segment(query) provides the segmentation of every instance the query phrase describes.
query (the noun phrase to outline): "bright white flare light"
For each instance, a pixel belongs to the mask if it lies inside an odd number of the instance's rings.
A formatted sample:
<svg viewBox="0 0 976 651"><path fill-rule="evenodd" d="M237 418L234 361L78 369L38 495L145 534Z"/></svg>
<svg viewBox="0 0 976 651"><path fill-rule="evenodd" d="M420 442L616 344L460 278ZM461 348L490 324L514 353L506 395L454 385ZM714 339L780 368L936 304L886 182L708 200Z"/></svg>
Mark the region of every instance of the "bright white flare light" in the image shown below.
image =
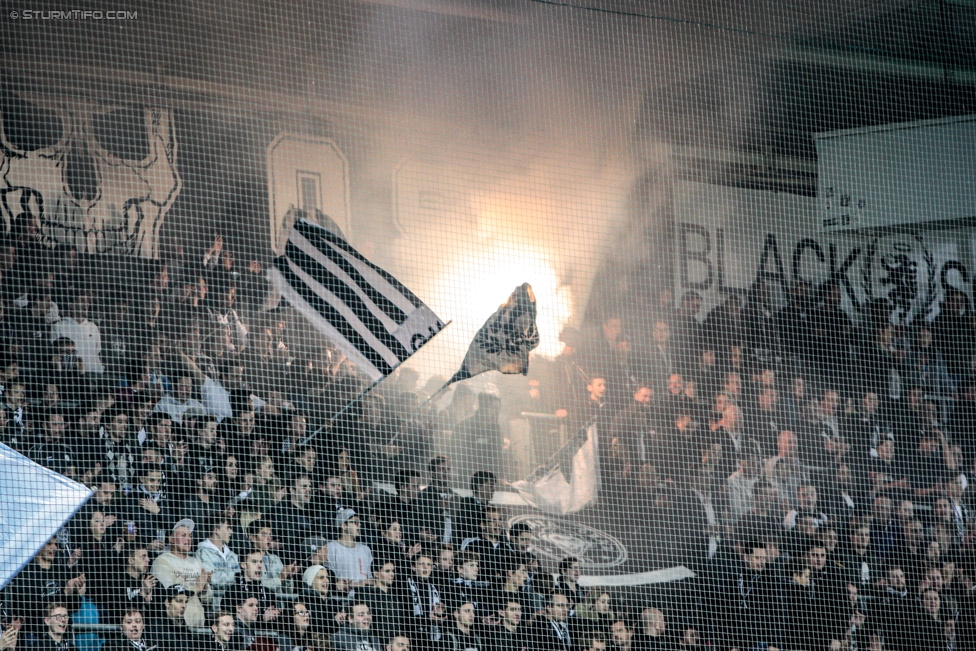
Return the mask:
<svg viewBox="0 0 976 651"><path fill-rule="evenodd" d="M540 332L540 345L533 353L551 357L558 356L564 345L559 340L559 333L571 317L573 308L571 288L560 283L553 263L544 251L531 246L495 242L488 244L481 252L467 251L461 252L445 266L445 272L439 277L433 290L431 303L439 313L451 315L456 323L445 332L455 339L468 343L492 313L504 302L518 285L528 281L536 295L537 321Z"/></svg>

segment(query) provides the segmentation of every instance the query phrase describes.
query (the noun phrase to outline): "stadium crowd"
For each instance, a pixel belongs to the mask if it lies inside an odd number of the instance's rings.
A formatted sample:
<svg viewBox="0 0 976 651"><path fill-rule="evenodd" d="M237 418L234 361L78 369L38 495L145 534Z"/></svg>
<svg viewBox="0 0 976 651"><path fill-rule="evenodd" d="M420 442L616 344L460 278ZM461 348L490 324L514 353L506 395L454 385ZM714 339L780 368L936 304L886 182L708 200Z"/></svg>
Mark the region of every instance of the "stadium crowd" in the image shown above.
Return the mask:
<svg viewBox="0 0 976 651"><path fill-rule="evenodd" d="M592 332L564 331L565 349L555 360L534 359L529 376L500 380L505 398L458 388L450 405L438 412L406 371L335 420L329 418L367 385L341 353L309 335L296 336L283 312L260 312L265 286L259 261L242 268L221 237L196 261L178 252L159 262L83 257L61 246L49 251L21 232L0 249L0 398L4 442L43 465L88 485L95 495L2 592L0 650L23 648L138 651L335 649L339 651L576 651L684 649L965 649L974 647L976 558L968 476L975 464L976 382L972 381L976 318L965 294L950 289L935 320L899 326L884 299L864 305L856 324L841 307L842 284L794 284L782 309L762 281L703 316L700 296L688 291L675 309L667 291L644 322L628 326L611 314ZM595 421L603 436L604 507L670 535L669 554L695 572L691 600L657 602L580 585L581 562L571 556L548 568L533 553L534 532L489 502L513 467L504 445L505 413L549 413L575 430Z"/></svg>

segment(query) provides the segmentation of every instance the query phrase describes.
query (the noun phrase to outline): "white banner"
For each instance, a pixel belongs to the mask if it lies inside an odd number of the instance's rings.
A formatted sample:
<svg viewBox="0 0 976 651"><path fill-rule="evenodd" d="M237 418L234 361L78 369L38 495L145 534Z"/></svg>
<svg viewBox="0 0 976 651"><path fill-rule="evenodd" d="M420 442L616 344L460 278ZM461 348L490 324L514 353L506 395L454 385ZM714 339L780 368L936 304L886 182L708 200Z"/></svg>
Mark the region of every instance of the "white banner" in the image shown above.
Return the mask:
<svg viewBox="0 0 976 651"><path fill-rule="evenodd" d="M757 280L764 280L776 296L785 301L787 285L804 279L817 287L830 280L838 282L842 291L842 308L855 315L871 299L886 297L897 307L898 319L933 318L948 286L970 293L970 241L973 229L919 230L904 229L897 233L881 234L874 232L822 233L818 227L817 200L794 195L679 181L675 188L675 280L676 298L693 289L704 297L703 315L735 293L745 295Z"/></svg>
<svg viewBox="0 0 976 651"><path fill-rule="evenodd" d="M83 485L39 465L5 445L0 444L0 590L13 579L44 545L87 500L93 492Z"/></svg>

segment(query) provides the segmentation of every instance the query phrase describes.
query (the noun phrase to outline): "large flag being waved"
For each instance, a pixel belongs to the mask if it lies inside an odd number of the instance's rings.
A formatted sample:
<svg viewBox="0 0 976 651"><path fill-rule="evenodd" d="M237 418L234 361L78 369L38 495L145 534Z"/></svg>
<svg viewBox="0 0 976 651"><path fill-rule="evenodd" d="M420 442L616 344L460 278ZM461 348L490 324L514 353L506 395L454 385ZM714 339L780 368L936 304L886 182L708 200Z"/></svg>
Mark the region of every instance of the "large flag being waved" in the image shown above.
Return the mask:
<svg viewBox="0 0 976 651"><path fill-rule="evenodd" d="M285 254L275 259L270 278L279 293L319 331L333 342L350 359L375 381L390 373L444 327L442 320L393 276L367 260L339 235L303 219L296 222L285 247Z"/></svg>
<svg viewBox="0 0 976 651"><path fill-rule="evenodd" d="M516 489L525 501L544 512L559 515L573 513L593 502L600 490L601 480L598 452L598 438L597 425L592 423L587 427L581 428L577 433L546 465L541 467L527 480L512 483L512 487Z"/></svg>
<svg viewBox="0 0 976 651"><path fill-rule="evenodd" d="M513 291L509 298L486 322L477 333L466 354L461 368L451 379L448 384L469 378L487 371L496 370L504 374L527 374L529 353L539 345L540 337L536 322L536 302L531 286L526 282Z"/></svg>
<svg viewBox="0 0 976 651"><path fill-rule="evenodd" d="M5 445L0 444L0 590L10 581L81 507L93 492L86 487L38 464Z"/></svg>

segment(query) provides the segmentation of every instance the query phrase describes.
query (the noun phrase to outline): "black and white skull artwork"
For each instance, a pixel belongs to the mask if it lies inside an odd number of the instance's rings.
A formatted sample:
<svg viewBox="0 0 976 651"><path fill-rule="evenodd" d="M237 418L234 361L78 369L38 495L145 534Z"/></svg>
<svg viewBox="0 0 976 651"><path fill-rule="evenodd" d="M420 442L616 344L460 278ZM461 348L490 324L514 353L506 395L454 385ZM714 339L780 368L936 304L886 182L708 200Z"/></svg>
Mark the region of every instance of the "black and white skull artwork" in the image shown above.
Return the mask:
<svg viewBox="0 0 976 651"><path fill-rule="evenodd" d="M0 207L5 233L24 227L49 246L65 243L84 253L133 255L151 259L159 258L159 238L162 222L183 186L176 164L177 147L170 110L74 101L54 102L19 96L6 96L0 104Z"/></svg>

